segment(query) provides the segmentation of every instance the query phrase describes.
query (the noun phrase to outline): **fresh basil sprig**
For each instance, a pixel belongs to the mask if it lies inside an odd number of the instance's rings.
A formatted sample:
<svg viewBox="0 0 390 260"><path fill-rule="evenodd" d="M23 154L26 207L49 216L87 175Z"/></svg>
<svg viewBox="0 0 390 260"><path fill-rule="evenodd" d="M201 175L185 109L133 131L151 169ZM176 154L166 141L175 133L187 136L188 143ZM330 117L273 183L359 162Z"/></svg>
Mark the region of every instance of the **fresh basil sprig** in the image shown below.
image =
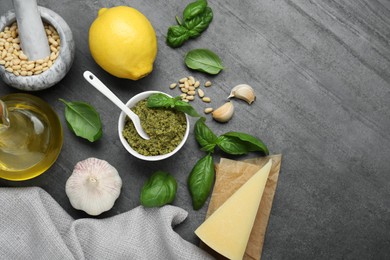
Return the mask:
<svg viewBox="0 0 390 260"><path fill-rule="evenodd" d="M196 210L200 209L203 206L207 199L211 190L215 175L213 158L209 152L205 157L202 158L196 163L191 172L188 179L188 185L191 195L192 199L193 207Z"/></svg>
<svg viewBox="0 0 390 260"><path fill-rule="evenodd" d="M211 51L207 49L195 49L188 52L185 57L185 63L189 68L210 74L214 75L219 73L220 71L224 69L224 67L221 60L218 55Z"/></svg>
<svg viewBox="0 0 390 260"><path fill-rule="evenodd" d="M198 0L191 3L184 9L183 14L183 21L182 23L176 15L176 19L179 25L169 27L167 34L167 43L170 47L175 48L179 47L185 43L189 39L198 37L203 31L207 29L213 18L213 13L210 7L207 6L207 0Z"/></svg>
<svg viewBox="0 0 390 260"><path fill-rule="evenodd" d="M102 125L100 117L98 113L95 108L88 104L84 102L68 102L63 99L58 99L66 105L65 110L65 117L68 127L78 136L86 139L93 142L101 138L102 134Z"/></svg>
<svg viewBox="0 0 390 260"><path fill-rule="evenodd" d="M156 93L151 95L150 95L147 100L147 106L150 108L171 108L185 113L193 117L198 117L200 116L192 106L186 102L182 101L180 97L171 98L164 94L160 93Z"/></svg>
<svg viewBox="0 0 390 260"><path fill-rule="evenodd" d="M159 207L173 202L177 191L177 183L173 176L166 172L161 171L157 171L147 180L143 187L141 191L140 200L141 204L146 207Z"/></svg>
<svg viewBox="0 0 390 260"><path fill-rule="evenodd" d="M195 124L194 133L197 141L201 147L202 150L208 152L208 154L197 162L191 172L188 181L188 186L192 197L193 207L196 210L202 207L209 196L214 178L214 164L212 154L214 151L216 145L223 151L232 155L239 155L246 154L250 152L261 152L268 155L269 151L265 144L259 139L249 134L238 132L229 132L217 137L205 123L205 118L201 117Z"/></svg>

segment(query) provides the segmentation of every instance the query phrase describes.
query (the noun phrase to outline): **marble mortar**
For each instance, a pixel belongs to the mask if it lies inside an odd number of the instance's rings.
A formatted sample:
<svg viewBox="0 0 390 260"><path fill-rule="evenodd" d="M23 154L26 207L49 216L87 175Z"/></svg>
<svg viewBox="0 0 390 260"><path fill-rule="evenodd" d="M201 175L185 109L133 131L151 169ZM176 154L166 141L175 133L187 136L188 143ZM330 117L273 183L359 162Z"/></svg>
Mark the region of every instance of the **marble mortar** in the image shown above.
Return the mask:
<svg viewBox="0 0 390 260"><path fill-rule="evenodd" d="M4 66L0 65L0 76L5 83L20 90L29 91L36 91L48 88L59 82L67 73L71 67L74 59L75 49L75 45L72 32L68 25L63 18L53 11L44 7L39 6L38 9L41 15L43 21L53 26L59 34L61 42L59 55L51 67L46 71L38 75L28 76L17 76L5 70ZM0 31L3 31L6 26L10 26L16 19L14 10L7 11L7 13L0 17Z"/></svg>

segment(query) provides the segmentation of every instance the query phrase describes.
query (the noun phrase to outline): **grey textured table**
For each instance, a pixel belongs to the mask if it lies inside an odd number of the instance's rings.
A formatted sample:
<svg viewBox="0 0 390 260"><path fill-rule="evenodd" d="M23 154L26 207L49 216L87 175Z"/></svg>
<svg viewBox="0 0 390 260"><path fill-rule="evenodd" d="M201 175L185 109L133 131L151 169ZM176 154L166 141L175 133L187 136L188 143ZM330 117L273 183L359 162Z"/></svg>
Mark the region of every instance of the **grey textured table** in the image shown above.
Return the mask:
<svg viewBox="0 0 390 260"><path fill-rule="evenodd" d="M237 100L235 115L228 124L218 124L208 117L207 124L219 134L231 130L248 132L261 138L273 153L283 153L282 169L267 232L263 254L263 259L390 259L390 7L390 0L364 0L324 1L320 0L252 1L212 1L208 4L213 8L215 17L209 29L199 38L189 42L179 49L171 49L164 43L168 26L175 24L174 16L181 13L187 3L180 1L110 1L109 5L130 5L141 11L149 18L157 33L159 49L153 73L144 79L135 82L115 78L98 67L91 57L88 47L88 29L100 8L106 6L108 1L66 1L40 0L39 4L57 12L67 21L73 31L77 49L74 64L69 73L59 84L45 91L33 93L50 103L60 115L64 127L64 145L58 160L48 172L33 180L21 182L0 181L0 186L40 186L50 193L70 215L77 219L87 215L72 208L65 194L65 182L77 162L91 156L107 160L118 169L124 183L121 195L113 209L99 217L112 216L129 210L140 204L138 198L142 184L150 174L159 169L171 172L179 182L177 198L173 203L189 212L189 218L175 230L182 236L193 243L199 242L192 231L203 221L207 207L193 212L186 184L187 177L193 165L203 154L198 148L193 136L193 128L185 147L171 159L158 162L144 162L130 156L122 146L117 136L117 122L119 111L83 79L82 72L87 69L95 73L124 101L144 90L158 90L179 94L168 89L169 84L182 77L190 74L204 81L209 78L215 85L207 90L215 107L221 104L233 86L240 83L248 83L256 89L257 99L251 106ZM57 98L86 101L94 105L101 115L104 126L104 137L96 143L90 143L74 136L65 126L62 105ZM227 68L215 78L188 71L183 64L183 55L192 48L208 48L219 54ZM0 96L18 91L0 82ZM12 8L11 0L2 0L0 6L2 13ZM192 103L200 112L206 105L198 100Z"/></svg>

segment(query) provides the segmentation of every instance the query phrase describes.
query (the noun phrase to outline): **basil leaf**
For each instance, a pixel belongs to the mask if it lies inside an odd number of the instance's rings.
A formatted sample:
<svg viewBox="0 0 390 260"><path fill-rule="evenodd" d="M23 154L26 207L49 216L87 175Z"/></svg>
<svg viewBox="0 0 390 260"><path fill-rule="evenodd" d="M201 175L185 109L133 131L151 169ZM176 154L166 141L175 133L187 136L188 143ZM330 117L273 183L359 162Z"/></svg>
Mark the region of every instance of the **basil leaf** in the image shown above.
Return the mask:
<svg viewBox="0 0 390 260"><path fill-rule="evenodd" d="M195 138L202 148L202 150L209 152L213 152L215 146L217 141L217 137L205 123L206 119L203 117L196 121L194 128Z"/></svg>
<svg viewBox="0 0 390 260"><path fill-rule="evenodd" d="M147 106L151 108L171 108L180 111L189 115L193 117L198 117L200 116L192 106L186 102L182 101L180 96L178 97L172 98L167 96L167 95L160 93L157 93L150 95L147 100Z"/></svg>
<svg viewBox="0 0 390 260"><path fill-rule="evenodd" d="M222 135L218 137L217 144L220 149L225 152L232 155L240 155L249 153L250 151L245 143L234 137L231 137Z"/></svg>
<svg viewBox="0 0 390 260"><path fill-rule="evenodd" d="M205 0L198 0L187 5L183 12L183 19L186 21L191 19L200 14L202 14L207 6L207 1Z"/></svg>
<svg viewBox="0 0 390 260"><path fill-rule="evenodd" d="M196 163L191 172L188 179L188 186L192 197L192 201L193 207L196 210L200 209L206 201L210 193L212 186L215 174L214 169L214 164L213 159L210 153L202 158Z"/></svg>
<svg viewBox="0 0 390 260"><path fill-rule="evenodd" d="M143 206L148 207L159 207L169 203L173 202L176 194L177 188L177 183L173 176L166 172L161 171L157 171L148 179L142 188L140 197L140 201Z"/></svg>
<svg viewBox="0 0 390 260"><path fill-rule="evenodd" d="M203 72L211 74L217 74L224 68L222 62L218 56L214 53L211 51L207 49L194 49L187 53L185 57L185 63L189 68Z"/></svg>
<svg viewBox="0 0 390 260"><path fill-rule="evenodd" d="M200 117L200 116L194 108L189 104L188 103L181 100L176 100L174 104L174 109L185 113L193 117Z"/></svg>
<svg viewBox="0 0 390 260"><path fill-rule="evenodd" d="M205 11L201 15L197 16L190 20L185 22L184 25L189 31L188 33L189 33L190 38L195 38L199 36L203 31L207 29L213 18L213 13L211 8L207 7L206 7Z"/></svg>
<svg viewBox="0 0 390 260"><path fill-rule="evenodd" d="M175 48L179 47L184 44L183 43L189 39L189 34L188 29L180 25L175 25L177 26L172 26L168 28L167 39L166 38L167 43L170 47Z"/></svg>
<svg viewBox="0 0 390 260"><path fill-rule="evenodd" d="M65 117L68 127L78 136L86 139L93 142L101 138L102 134L102 126L100 117L98 113L95 108L88 104L83 102L68 102L62 99L59 100L66 105L65 110Z"/></svg>
<svg viewBox="0 0 390 260"><path fill-rule="evenodd" d="M151 108L159 108L161 107L166 108L173 107L175 102L175 100L168 96L164 94L160 93L157 93L150 95L147 100L147 106Z"/></svg>
<svg viewBox="0 0 390 260"><path fill-rule="evenodd" d="M248 134L237 132L229 132L218 137L217 144L220 149L229 154L235 155L239 155L246 154L250 152L254 152L257 151L262 152L267 155L269 154L268 148L266 146L261 140L254 137Z"/></svg>

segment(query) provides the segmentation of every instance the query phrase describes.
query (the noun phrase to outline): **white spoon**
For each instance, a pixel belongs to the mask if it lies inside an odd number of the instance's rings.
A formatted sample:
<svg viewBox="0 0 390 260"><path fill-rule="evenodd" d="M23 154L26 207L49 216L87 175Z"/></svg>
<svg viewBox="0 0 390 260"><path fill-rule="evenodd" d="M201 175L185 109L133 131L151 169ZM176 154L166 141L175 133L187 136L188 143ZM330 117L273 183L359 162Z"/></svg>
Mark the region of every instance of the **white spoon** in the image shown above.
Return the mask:
<svg viewBox="0 0 390 260"><path fill-rule="evenodd" d="M148 140L150 139L149 137L142 128L141 126L139 117L124 104L115 94L98 79L95 75L88 71L85 71L83 74L84 78L93 86L109 99L116 105L130 118L134 125L139 135L144 139Z"/></svg>

